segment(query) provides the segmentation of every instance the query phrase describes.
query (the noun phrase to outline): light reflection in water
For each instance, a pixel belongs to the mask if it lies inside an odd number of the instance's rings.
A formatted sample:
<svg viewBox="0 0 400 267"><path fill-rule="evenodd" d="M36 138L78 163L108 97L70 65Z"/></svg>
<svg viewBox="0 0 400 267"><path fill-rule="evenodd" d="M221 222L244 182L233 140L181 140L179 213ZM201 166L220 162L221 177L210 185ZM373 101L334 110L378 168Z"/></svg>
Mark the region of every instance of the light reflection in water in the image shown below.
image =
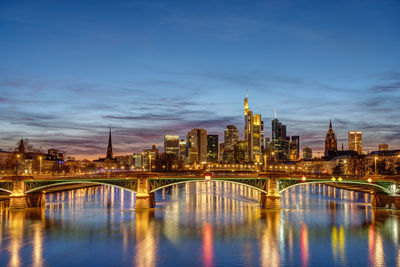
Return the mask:
<svg viewBox="0 0 400 267"><path fill-rule="evenodd" d="M214 261L213 256L214 252L213 245L213 232L212 227L209 223L205 223L203 227L203 256L204 266L209 267L214 265Z"/></svg>
<svg viewBox="0 0 400 267"><path fill-rule="evenodd" d="M147 266L180 265L208 266L237 264L245 266L278 266L341 265L400 266L399 229L399 212L373 210L367 204L370 200L368 195L328 187L324 185L301 186L293 188L282 195L282 212L262 211L258 206L259 192L240 185L225 183L204 182L184 184L163 189L156 193L157 209L145 212L134 212L135 195L125 190L100 186L48 194L46 209L36 209L16 212L5 209L0 210L0 266L52 266L61 258L59 252L68 249L64 244L72 244L74 253L82 252L81 257L64 257L65 264L70 266L88 263L100 265L124 265ZM88 246L95 251L98 262L90 262L84 253ZM319 262L319 253L324 253L323 262Z"/></svg>

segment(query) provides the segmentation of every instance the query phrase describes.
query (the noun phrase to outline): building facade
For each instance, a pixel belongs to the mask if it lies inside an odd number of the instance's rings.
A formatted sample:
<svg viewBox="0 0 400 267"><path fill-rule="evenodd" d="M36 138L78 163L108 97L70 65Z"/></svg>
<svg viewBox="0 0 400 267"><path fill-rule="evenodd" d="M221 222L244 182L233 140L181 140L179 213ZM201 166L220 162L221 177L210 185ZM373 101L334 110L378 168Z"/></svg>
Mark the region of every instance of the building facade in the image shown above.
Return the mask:
<svg viewBox="0 0 400 267"><path fill-rule="evenodd" d="M164 153L166 154L170 154L174 155L175 159L177 159L179 158L180 148L180 143L179 136L177 135L165 135L164 138Z"/></svg>
<svg viewBox="0 0 400 267"><path fill-rule="evenodd" d="M348 134L348 149L351 150L358 152L358 153L360 156L363 152L362 133L361 131L349 131Z"/></svg>
<svg viewBox="0 0 400 267"><path fill-rule="evenodd" d="M207 162L218 162L218 135L207 135Z"/></svg>

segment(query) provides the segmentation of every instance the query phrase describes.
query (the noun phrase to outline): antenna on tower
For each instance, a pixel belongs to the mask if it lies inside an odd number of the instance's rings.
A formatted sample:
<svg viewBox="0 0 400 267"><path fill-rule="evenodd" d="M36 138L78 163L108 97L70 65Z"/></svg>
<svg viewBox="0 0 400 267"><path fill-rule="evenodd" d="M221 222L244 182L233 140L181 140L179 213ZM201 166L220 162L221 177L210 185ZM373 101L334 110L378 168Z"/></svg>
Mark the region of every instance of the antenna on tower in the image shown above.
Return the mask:
<svg viewBox="0 0 400 267"><path fill-rule="evenodd" d="M274 112L275 120L277 117L277 111L275 107Z"/></svg>
<svg viewBox="0 0 400 267"><path fill-rule="evenodd" d="M248 89L247 87L246 98L248 98Z"/></svg>

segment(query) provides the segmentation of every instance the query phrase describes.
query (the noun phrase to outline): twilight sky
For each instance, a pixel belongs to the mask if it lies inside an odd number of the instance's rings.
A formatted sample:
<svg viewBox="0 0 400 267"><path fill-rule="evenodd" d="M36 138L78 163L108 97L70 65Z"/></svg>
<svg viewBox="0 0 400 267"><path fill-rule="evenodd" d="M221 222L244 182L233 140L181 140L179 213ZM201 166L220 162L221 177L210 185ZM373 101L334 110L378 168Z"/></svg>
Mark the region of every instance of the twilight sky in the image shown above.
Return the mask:
<svg viewBox="0 0 400 267"><path fill-rule="evenodd" d="M266 136L270 136L274 108L278 109L278 119L287 125L288 135L300 135L302 147L309 144L315 151L322 151L330 117L338 137L338 144L347 146L347 130L363 130L365 152L376 150L379 143L388 143L391 149L400 149L400 2L395 0L325 1L116 1L13 1L2 0L0 6L0 149L9 150L21 137L29 139L35 147L46 149L53 147L67 150L68 155L93 159L106 153L108 126L113 127L114 154L126 154L139 151L155 143L162 146L164 134L178 134L183 138L191 128L200 127L207 129L210 134L219 134L222 142L224 127L229 124L237 125L243 137L243 98L249 89L249 104L254 113L261 113L266 126Z"/></svg>

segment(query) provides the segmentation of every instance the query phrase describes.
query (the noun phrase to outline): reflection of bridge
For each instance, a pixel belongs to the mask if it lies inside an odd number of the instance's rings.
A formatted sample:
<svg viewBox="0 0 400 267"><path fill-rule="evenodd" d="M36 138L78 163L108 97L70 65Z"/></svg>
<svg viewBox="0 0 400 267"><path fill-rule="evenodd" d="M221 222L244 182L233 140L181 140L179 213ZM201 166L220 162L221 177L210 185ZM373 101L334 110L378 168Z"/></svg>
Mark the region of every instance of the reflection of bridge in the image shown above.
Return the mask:
<svg viewBox="0 0 400 267"><path fill-rule="evenodd" d="M375 207L388 207L400 208L400 197L397 196L397 182L400 177L395 176L374 178L345 176L347 177L334 177L326 175L320 176L304 176L293 174L270 172L272 173L241 173L223 172L211 174L191 173L149 173L127 172L119 172L119 173L87 175L42 179L44 178L24 177L11 177L8 179L0 181L0 190L10 193L10 208L21 208L41 206L44 205L44 194L48 190L69 185L83 184L112 186L128 190L136 193L136 209L145 209L154 207L155 203L154 192L163 188L178 184L192 182L206 182L217 181L241 184L252 188L261 192L260 205L267 209L280 209L280 193L294 186L313 183L324 184L350 190L371 193L371 205Z"/></svg>

